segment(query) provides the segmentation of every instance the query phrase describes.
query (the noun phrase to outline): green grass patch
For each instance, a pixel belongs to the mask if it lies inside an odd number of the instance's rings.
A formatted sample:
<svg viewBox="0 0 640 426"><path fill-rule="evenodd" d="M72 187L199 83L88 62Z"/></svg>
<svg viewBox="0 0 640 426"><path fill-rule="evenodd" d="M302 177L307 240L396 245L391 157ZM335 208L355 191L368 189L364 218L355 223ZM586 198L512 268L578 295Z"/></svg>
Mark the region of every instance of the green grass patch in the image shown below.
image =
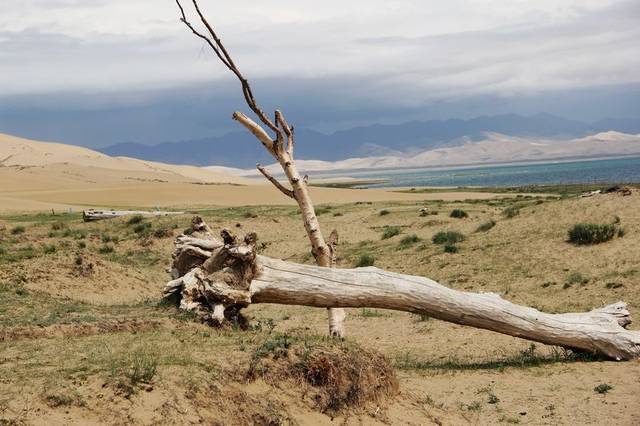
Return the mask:
<svg viewBox="0 0 640 426"><path fill-rule="evenodd" d="M486 232L493 228L496 224L495 220L491 219L491 220L484 222L481 224L476 228L476 232Z"/></svg>
<svg viewBox="0 0 640 426"><path fill-rule="evenodd" d="M401 232L401 228L397 226L388 226L386 227L385 227L382 234L381 239L388 239L400 234Z"/></svg>
<svg viewBox="0 0 640 426"><path fill-rule="evenodd" d="M450 216L450 217L455 218L466 218L468 217L468 213L465 211L461 209L455 209L451 211Z"/></svg>
<svg viewBox="0 0 640 426"><path fill-rule="evenodd" d="M512 218L518 216L520 213L520 208L517 206L513 205L506 208L502 211L502 215L506 218Z"/></svg>
<svg viewBox="0 0 640 426"><path fill-rule="evenodd" d="M420 239L416 234L412 234L406 236L402 238L399 244L400 248L404 249L408 248L412 246L416 243L420 241Z"/></svg>
<svg viewBox="0 0 640 426"><path fill-rule="evenodd" d="M432 237L432 243L441 245L445 244L452 245L461 242L465 240L465 236L461 233L456 231L441 231L437 233Z"/></svg>
<svg viewBox="0 0 640 426"><path fill-rule="evenodd" d="M359 257L354 266L354 267L358 268L359 267L366 267L373 266L375 262L375 257L371 255L365 254L364 254Z"/></svg>
<svg viewBox="0 0 640 426"><path fill-rule="evenodd" d="M568 232L568 241L576 245L590 245L602 243L613 239L616 233L616 226L613 224L603 224L581 223L573 226Z"/></svg>

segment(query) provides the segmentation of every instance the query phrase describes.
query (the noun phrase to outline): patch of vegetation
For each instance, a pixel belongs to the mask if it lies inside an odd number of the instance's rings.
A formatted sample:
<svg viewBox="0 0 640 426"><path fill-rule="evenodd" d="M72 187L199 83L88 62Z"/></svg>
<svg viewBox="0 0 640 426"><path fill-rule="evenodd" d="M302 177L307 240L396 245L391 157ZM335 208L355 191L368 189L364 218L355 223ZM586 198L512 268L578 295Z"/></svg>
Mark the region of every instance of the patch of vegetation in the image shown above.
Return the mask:
<svg viewBox="0 0 640 426"><path fill-rule="evenodd" d="M364 349L354 344L338 340L306 335L288 335L279 333L270 335L254 352L246 377L250 380L261 378L269 383L281 383L283 379L293 379L307 387L315 404L322 412L335 413L347 408L359 407L370 402L377 402L386 397L394 395L398 392L398 382L392 367L387 359L377 352Z"/></svg>
<svg viewBox="0 0 640 426"><path fill-rule="evenodd" d="M49 394L45 396L45 400L48 405L53 408L63 406L69 406L74 404L75 398L71 396L65 394L59 393L52 393L54 394Z"/></svg>
<svg viewBox="0 0 640 426"><path fill-rule="evenodd" d="M452 245L464 241L465 237L462 233L455 231L441 231L437 233L432 237L432 243L440 245L445 244Z"/></svg>
<svg viewBox="0 0 640 426"><path fill-rule="evenodd" d="M405 249L411 246L420 241L420 239L416 234L412 234L406 236L401 239L400 244L400 248Z"/></svg>
<svg viewBox="0 0 640 426"><path fill-rule="evenodd" d="M455 218L466 218L468 217L468 213L465 211L461 209L455 209L450 213L450 217Z"/></svg>
<svg viewBox="0 0 640 426"><path fill-rule="evenodd" d="M452 244L445 244L443 248L443 250L445 253L454 254L459 252L459 248L456 245Z"/></svg>
<svg viewBox="0 0 640 426"><path fill-rule="evenodd" d="M43 253L46 255L56 253L57 249L57 248L55 245L51 244L52 245L44 244L43 247Z"/></svg>
<svg viewBox="0 0 640 426"><path fill-rule="evenodd" d="M251 211L247 211L241 216L247 219L256 218L258 218L258 216L255 212ZM316 209L316 214L318 214L317 211Z"/></svg>
<svg viewBox="0 0 640 426"><path fill-rule="evenodd" d="M362 254L358 259L354 266L357 268L360 267L364 267L373 266L375 262L375 257L371 255L366 254Z"/></svg>
<svg viewBox="0 0 640 426"><path fill-rule="evenodd" d="M158 228L153 231L153 235L154 237L159 239L172 237L174 232L170 229L166 227L160 227L162 228Z"/></svg>
<svg viewBox="0 0 640 426"><path fill-rule="evenodd" d="M617 233L618 238L623 238L625 236L626 232L625 228L619 227Z"/></svg>
<svg viewBox="0 0 640 426"><path fill-rule="evenodd" d="M595 392L601 394L605 394L609 392L614 387L606 383L602 383L593 388Z"/></svg>
<svg viewBox="0 0 640 426"><path fill-rule="evenodd" d="M365 318L372 318L387 317L391 316L387 313L385 313L375 309L362 308L360 315Z"/></svg>
<svg viewBox="0 0 640 426"><path fill-rule="evenodd" d="M135 216L131 216L127 221L127 225L134 225L142 223L144 221L144 217L141 215L133 215Z"/></svg>
<svg viewBox="0 0 640 426"><path fill-rule="evenodd" d="M495 220L492 219L488 221L481 224L476 228L476 232L486 232L493 228L496 224Z"/></svg>
<svg viewBox="0 0 640 426"><path fill-rule="evenodd" d="M100 254L109 254L114 252L115 250L113 246L106 244L97 249Z"/></svg>
<svg viewBox="0 0 640 426"><path fill-rule="evenodd" d="M148 222L144 222L138 224L133 227L133 231L137 234L147 234L150 230L152 228L152 224Z"/></svg>
<svg viewBox="0 0 640 426"><path fill-rule="evenodd" d="M401 228L397 226L388 226L384 228L381 239L388 239L400 234L401 232Z"/></svg>
<svg viewBox="0 0 640 426"><path fill-rule="evenodd" d="M590 279L589 278L584 276L580 273L578 272L574 272L569 275L565 281L563 285L563 289L565 289L569 288L575 284L585 285L589 283Z"/></svg>
<svg viewBox="0 0 640 426"><path fill-rule="evenodd" d="M390 211L386 209L383 209L379 211L379 216L384 216L390 214Z"/></svg>
<svg viewBox="0 0 640 426"><path fill-rule="evenodd" d="M65 229L67 226L66 224L60 221L57 221L51 224L51 229L55 231L57 231Z"/></svg>
<svg viewBox="0 0 640 426"><path fill-rule="evenodd" d="M18 225L20 226L16 226L11 229L11 233L12 235L16 235L23 234L26 230L24 226Z"/></svg>
<svg viewBox="0 0 640 426"><path fill-rule="evenodd" d="M520 208L517 206L513 205L506 208L502 211L502 215L506 218L512 218L518 216L520 213Z"/></svg>
<svg viewBox="0 0 640 426"><path fill-rule="evenodd" d="M327 205L323 206L319 206L315 208L316 215L322 215L331 212L332 208L331 206Z"/></svg>
<svg viewBox="0 0 640 426"><path fill-rule="evenodd" d="M610 240L616 235L616 227L612 224L579 223L573 226L568 232L569 243L570 242L577 245L589 245L602 243Z"/></svg>

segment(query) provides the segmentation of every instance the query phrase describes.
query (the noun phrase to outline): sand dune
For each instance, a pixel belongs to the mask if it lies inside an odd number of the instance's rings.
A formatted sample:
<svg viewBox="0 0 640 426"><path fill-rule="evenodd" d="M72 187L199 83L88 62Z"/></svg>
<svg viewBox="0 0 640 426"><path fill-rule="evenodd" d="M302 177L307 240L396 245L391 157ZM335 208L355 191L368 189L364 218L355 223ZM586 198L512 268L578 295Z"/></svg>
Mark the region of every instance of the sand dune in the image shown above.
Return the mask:
<svg viewBox="0 0 640 426"><path fill-rule="evenodd" d="M454 166L552 160L572 158L586 158L640 155L640 136L610 131L575 139L553 139L516 137L488 131L483 140L477 141L466 140L462 145L433 149L405 156L387 156L354 158L333 162L314 160L298 160L298 167L305 171L329 171L386 168L406 168ZM252 176L258 173L253 170L228 170L228 172L240 176ZM266 168L273 173L279 173L279 164L271 164ZM213 166L210 170L217 170Z"/></svg>
<svg viewBox="0 0 640 426"><path fill-rule="evenodd" d="M54 210L80 209L89 207L120 208L138 207L143 208L165 207L190 208L209 206L275 205L295 203L262 179L252 180L230 174L226 169L208 169L191 166L170 165L121 157L111 157L85 148L55 143L39 142L0 134L0 211ZM432 197L440 199L491 198L492 194L463 193L441 194L404 194L383 190L363 190L312 188L313 197L317 203L338 203L364 201L401 200L422 200Z"/></svg>

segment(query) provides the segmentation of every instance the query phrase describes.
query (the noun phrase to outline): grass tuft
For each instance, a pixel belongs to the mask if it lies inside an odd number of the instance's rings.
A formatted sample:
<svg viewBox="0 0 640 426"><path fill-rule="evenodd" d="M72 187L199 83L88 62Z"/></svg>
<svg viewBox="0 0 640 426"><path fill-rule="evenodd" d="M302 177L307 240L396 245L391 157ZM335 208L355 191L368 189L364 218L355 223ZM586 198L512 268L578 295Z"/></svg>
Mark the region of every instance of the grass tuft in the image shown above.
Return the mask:
<svg viewBox="0 0 640 426"><path fill-rule="evenodd" d="M397 226L388 226L384 228L383 233L381 239L388 239L400 234L401 232L401 228Z"/></svg>
<svg viewBox="0 0 640 426"><path fill-rule="evenodd" d="M465 237L462 233L455 231L441 231L437 233L432 237L432 242L435 244L441 244L439 245L445 244L452 245L456 243L464 241Z"/></svg>
<svg viewBox="0 0 640 426"><path fill-rule="evenodd" d="M488 221L481 224L476 228L476 232L486 232L493 228L496 224L495 220L492 219Z"/></svg>
<svg viewBox="0 0 640 426"><path fill-rule="evenodd" d="M616 233L616 229L615 225L611 224L580 223L573 226L568 232L569 243L570 242L577 245L590 245L602 243L613 239Z"/></svg>
<svg viewBox="0 0 640 426"><path fill-rule="evenodd" d="M468 217L468 213L465 211L461 209L455 209L450 213L450 217L455 218L466 218Z"/></svg>
<svg viewBox="0 0 640 426"><path fill-rule="evenodd" d="M371 255L366 254L362 254L358 259L354 266L357 268L360 267L364 267L373 266L375 262L375 257Z"/></svg>

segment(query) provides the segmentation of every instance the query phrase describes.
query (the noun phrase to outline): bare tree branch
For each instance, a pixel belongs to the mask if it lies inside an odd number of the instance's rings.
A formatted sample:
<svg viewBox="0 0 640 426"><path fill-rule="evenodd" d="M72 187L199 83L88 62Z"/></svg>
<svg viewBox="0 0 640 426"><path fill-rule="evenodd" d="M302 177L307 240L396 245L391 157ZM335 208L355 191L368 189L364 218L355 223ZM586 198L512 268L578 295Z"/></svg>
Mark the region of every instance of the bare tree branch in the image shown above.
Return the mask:
<svg viewBox="0 0 640 426"><path fill-rule="evenodd" d="M202 25L207 29L209 36L200 32L188 21L180 0L176 0L181 13L181 20L195 35L204 40L212 48L219 59L241 82L243 95L247 104L263 124L275 133L275 138L271 137L264 128L245 115L239 112L233 113L233 119L238 121L255 136L280 164L290 184L292 189L286 188L258 164L258 170L284 194L295 199L299 206L302 214L304 226L311 244L318 266L331 267L331 250L324 239L307 186L308 177L302 178L293 161L294 141L294 128L288 124L282 113L276 109L274 122L268 117L257 104L248 80L244 77L236 65L212 26L201 11L197 0L191 0ZM330 335L344 337L344 310L330 308L329 313Z"/></svg>
<svg viewBox="0 0 640 426"><path fill-rule="evenodd" d="M262 174L267 179L278 189L285 195L291 198L295 199L295 195L293 191L287 188L283 185L274 177L261 165L257 163L256 167Z"/></svg>

